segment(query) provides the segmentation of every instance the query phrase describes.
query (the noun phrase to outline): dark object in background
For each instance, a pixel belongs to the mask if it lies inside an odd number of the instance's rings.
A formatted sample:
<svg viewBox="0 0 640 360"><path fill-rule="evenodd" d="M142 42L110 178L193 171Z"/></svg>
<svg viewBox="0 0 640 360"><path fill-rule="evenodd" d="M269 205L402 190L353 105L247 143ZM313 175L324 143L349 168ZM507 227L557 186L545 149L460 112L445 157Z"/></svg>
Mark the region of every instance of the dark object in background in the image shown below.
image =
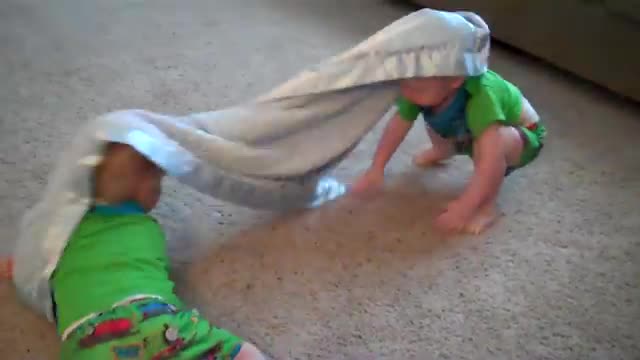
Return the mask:
<svg viewBox="0 0 640 360"><path fill-rule="evenodd" d="M495 38L500 41L538 57L552 64L634 100L640 103L640 0L548 0L526 1L504 0L408 0L418 5L443 10L468 10L478 13L489 25Z"/></svg>

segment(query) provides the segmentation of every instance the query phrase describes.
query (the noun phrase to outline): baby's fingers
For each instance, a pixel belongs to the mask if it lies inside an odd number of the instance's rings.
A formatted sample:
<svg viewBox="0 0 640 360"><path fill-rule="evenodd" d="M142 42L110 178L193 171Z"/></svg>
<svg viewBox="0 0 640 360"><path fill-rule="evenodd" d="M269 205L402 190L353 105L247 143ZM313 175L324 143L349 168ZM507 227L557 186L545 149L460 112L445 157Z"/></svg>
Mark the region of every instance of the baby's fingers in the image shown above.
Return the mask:
<svg viewBox="0 0 640 360"><path fill-rule="evenodd" d="M435 223L436 227L442 232L451 234L460 232L463 228L464 224L459 217L458 217L450 211L446 211L440 215L436 218Z"/></svg>
<svg viewBox="0 0 640 360"><path fill-rule="evenodd" d="M13 275L13 259L11 258L0 258L0 280L11 280Z"/></svg>

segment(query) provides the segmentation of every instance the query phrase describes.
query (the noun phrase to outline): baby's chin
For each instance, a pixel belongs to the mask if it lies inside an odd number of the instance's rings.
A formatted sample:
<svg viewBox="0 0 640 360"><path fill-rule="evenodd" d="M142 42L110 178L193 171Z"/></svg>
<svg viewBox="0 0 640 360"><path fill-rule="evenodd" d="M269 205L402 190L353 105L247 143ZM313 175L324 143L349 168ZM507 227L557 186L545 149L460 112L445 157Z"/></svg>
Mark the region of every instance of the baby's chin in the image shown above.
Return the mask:
<svg viewBox="0 0 640 360"><path fill-rule="evenodd" d="M438 102L433 99L409 92L402 92L402 96L414 104L421 106L427 107L436 106Z"/></svg>
<svg viewBox="0 0 640 360"><path fill-rule="evenodd" d="M156 207L159 202L159 196L160 198L159 194L157 197L151 198L142 198L138 200L139 205L146 211L144 212L150 212Z"/></svg>
<svg viewBox="0 0 640 360"><path fill-rule="evenodd" d="M420 106L427 107L432 107L436 106L440 103L436 101L433 101L433 99L429 99L417 97L412 97L414 98L408 98L409 101Z"/></svg>

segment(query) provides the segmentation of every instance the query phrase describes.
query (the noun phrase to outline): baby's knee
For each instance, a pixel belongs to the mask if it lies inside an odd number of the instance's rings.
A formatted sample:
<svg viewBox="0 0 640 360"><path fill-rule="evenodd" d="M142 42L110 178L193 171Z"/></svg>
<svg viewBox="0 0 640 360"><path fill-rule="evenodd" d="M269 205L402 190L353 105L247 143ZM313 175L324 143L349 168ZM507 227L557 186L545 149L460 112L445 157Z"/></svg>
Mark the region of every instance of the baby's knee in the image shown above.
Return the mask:
<svg viewBox="0 0 640 360"><path fill-rule="evenodd" d="M503 154L508 158L509 158L520 153L524 144L520 135L515 127L495 124L486 129L474 142L474 152L478 151L480 153L498 153Z"/></svg>
<svg viewBox="0 0 640 360"><path fill-rule="evenodd" d="M249 343L243 343L239 351L234 358L234 360L266 360L266 357L253 345Z"/></svg>

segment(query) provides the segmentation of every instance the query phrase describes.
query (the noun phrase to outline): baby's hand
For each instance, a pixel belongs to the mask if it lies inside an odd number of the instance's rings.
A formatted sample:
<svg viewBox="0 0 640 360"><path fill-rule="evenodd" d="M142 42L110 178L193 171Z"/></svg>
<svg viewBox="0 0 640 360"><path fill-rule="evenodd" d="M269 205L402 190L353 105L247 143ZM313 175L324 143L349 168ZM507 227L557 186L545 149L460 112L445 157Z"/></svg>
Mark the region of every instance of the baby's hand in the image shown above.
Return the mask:
<svg viewBox="0 0 640 360"><path fill-rule="evenodd" d="M471 220L472 212L467 208L455 201L453 201L447 205L446 210L436 218L436 226L442 231L454 233L458 233L463 231L470 220Z"/></svg>
<svg viewBox="0 0 640 360"><path fill-rule="evenodd" d="M4 258L0 258L0 280L12 280L13 276L13 259L8 257Z"/></svg>
<svg viewBox="0 0 640 360"><path fill-rule="evenodd" d="M384 182L384 172L379 171L374 169L369 169L356 180L350 187L350 191L359 194L365 193L374 190L381 188Z"/></svg>

